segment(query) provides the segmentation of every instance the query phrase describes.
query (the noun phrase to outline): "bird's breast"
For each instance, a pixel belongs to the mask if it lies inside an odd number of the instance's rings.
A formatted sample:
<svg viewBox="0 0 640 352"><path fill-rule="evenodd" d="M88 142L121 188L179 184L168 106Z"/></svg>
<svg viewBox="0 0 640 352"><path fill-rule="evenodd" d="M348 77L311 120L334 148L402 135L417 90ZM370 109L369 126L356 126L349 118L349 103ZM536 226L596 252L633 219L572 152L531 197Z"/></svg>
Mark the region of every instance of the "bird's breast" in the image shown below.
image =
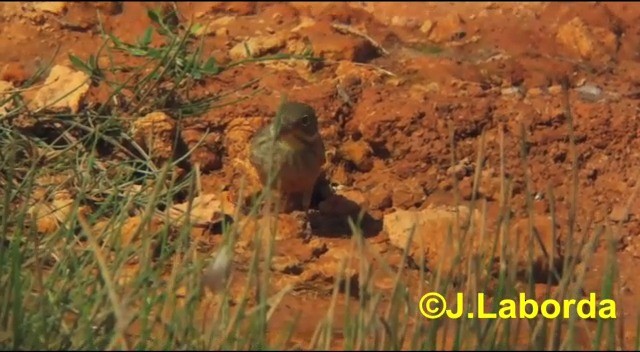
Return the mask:
<svg viewBox="0 0 640 352"><path fill-rule="evenodd" d="M277 139L272 129L265 129L254 138L251 149L251 161L258 170L263 182L269 177L269 167L273 167L273 171L277 178L277 183L288 192L299 192L307 190L314 185L324 162L324 145L320 136L306 136L302 138L296 133L289 133L281 135Z"/></svg>

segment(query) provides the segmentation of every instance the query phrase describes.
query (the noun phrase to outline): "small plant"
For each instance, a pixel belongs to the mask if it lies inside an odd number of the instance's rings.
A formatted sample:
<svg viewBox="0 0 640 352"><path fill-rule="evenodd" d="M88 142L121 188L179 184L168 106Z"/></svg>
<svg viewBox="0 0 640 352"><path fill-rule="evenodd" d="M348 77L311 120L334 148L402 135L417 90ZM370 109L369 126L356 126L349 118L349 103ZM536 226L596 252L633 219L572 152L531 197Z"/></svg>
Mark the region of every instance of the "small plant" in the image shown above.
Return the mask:
<svg viewBox="0 0 640 352"><path fill-rule="evenodd" d="M115 49L126 52L131 55L156 61L163 68L162 73L170 77L192 78L197 80L220 73L221 69L214 58L202 59L202 42L192 52L191 48L196 42L195 35L202 25L197 24L183 30L181 35L178 26L167 24L162 18L162 14L155 10L148 10L148 16L156 26L147 28L141 38L134 44L125 43L115 36L109 33L109 37L114 44ZM158 48L150 47L153 37L154 31L164 38L164 43ZM155 72L153 78L157 79L160 72Z"/></svg>
<svg viewBox="0 0 640 352"><path fill-rule="evenodd" d="M310 49L306 49L302 54L277 54L268 56L238 60L221 66L214 57L206 57L203 52L203 38L198 39L196 35L201 29L201 24L191 24L187 27L180 26L175 13L164 14L160 11L151 9L146 13L153 23L135 43L126 43L111 33L103 33L105 42L96 55L92 55L85 61L73 55L69 56L71 63L78 69L88 74L95 84L105 80L113 90L112 96L99 111L100 114L106 112L113 98L125 99L124 96L134 96L133 101L118 105L127 105L127 114L131 115L154 111L163 111L170 112L172 116L186 116L202 114L227 95L192 97L190 93L195 83L220 74L233 67L254 62L293 59L319 61ZM127 67L113 65L107 69L99 67L99 57L106 48L108 57L113 63L113 56L120 53L145 60L140 65ZM133 72L124 82L114 80L117 72ZM155 34L162 38L162 43L156 47L152 45ZM255 84L257 79L237 88L240 90Z"/></svg>

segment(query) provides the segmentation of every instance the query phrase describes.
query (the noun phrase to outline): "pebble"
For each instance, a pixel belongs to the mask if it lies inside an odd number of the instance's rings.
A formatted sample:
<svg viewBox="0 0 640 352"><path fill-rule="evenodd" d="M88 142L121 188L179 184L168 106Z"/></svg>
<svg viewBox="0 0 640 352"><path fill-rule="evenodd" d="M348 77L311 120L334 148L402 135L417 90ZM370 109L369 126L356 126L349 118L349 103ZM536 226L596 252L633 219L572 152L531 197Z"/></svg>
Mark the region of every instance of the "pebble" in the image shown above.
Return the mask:
<svg viewBox="0 0 640 352"><path fill-rule="evenodd" d="M616 222L624 222L628 221L629 217L629 215L625 206L621 205L615 205L611 211L609 215L609 219Z"/></svg>
<svg viewBox="0 0 640 352"><path fill-rule="evenodd" d="M580 98L584 101L591 102L595 102L599 101L602 97L603 92L601 88L595 85L591 84L587 84L575 89L578 93Z"/></svg>

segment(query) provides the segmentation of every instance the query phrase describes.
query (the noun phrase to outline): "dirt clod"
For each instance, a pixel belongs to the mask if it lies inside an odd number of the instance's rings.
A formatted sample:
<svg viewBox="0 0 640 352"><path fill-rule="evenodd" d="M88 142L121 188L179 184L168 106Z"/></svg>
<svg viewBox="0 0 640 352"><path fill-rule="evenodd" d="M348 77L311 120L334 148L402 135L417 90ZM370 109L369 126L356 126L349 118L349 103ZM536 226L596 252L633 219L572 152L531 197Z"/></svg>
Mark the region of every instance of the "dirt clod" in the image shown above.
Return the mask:
<svg viewBox="0 0 640 352"><path fill-rule="evenodd" d="M560 43L564 45L574 53L587 60L592 59L602 61L608 60L612 51L615 50L615 45L616 39L614 34L605 30L599 29L592 29L585 24L580 17L575 17L570 21L561 26L558 30L557 39ZM595 35L600 33L600 36Z"/></svg>
<svg viewBox="0 0 640 352"><path fill-rule="evenodd" d="M532 226L533 232L529 232L529 219L523 219L519 220L513 225L511 234L507 241L506 246L509 259L516 259L516 263L522 272L525 271L529 262L530 248L532 252L533 275L539 277L539 280L546 280L545 274L549 274L551 269L557 270L563 258L564 253L562 252L557 229L554 236L554 228L556 225L549 216L534 216Z"/></svg>
<svg viewBox="0 0 640 352"><path fill-rule="evenodd" d="M339 33L327 23L317 23L317 24L301 29L300 34L308 39L312 46L315 54L328 59L335 60L344 60L356 62L367 62L378 56L378 51L368 40L361 37Z"/></svg>
<svg viewBox="0 0 640 352"><path fill-rule="evenodd" d="M442 259L445 272L454 264L452 256L445 253L457 253L456 249L476 247L478 243L461 243L456 238L456 233L450 234L450 227L455 227L457 217L461 224L472 215L467 207L461 206L456 209L445 207L432 207L419 211L398 210L384 216L384 230L388 234L391 244L402 249L408 244L410 255L417 263L422 256L430 269L435 270ZM480 215L476 210L473 215L477 221ZM412 241L408 242L413 231ZM467 254L466 250L462 253Z"/></svg>
<svg viewBox="0 0 640 352"><path fill-rule="evenodd" d="M172 118L161 112L152 112L134 121L132 127L132 132L133 138L149 155L149 156L159 164L172 158L174 154L174 150L176 129L176 122Z"/></svg>
<svg viewBox="0 0 640 352"><path fill-rule="evenodd" d="M363 172L367 172L371 170L373 166L373 162L372 157L373 152L370 146L365 142L360 140L358 141L348 141L342 144L340 148L339 153L342 158L352 163L358 170Z"/></svg>
<svg viewBox="0 0 640 352"><path fill-rule="evenodd" d="M609 215L609 219L613 221L620 222L624 222L628 221L629 217L629 213L626 206L622 205L615 205L611 211Z"/></svg>
<svg viewBox="0 0 640 352"><path fill-rule="evenodd" d="M245 58L256 57L263 56L263 55L276 53L280 49L284 47L286 43L286 38L280 35L268 35L270 36L255 37L237 44L230 50L229 54L231 58L237 60Z"/></svg>
<svg viewBox="0 0 640 352"><path fill-rule="evenodd" d="M428 25L425 27L426 31L422 31L428 33L428 38L435 43L441 43L449 41L462 39L466 34L464 27L464 22L459 15L454 13L436 22L433 26L433 28L428 28Z"/></svg>
<svg viewBox="0 0 640 352"><path fill-rule="evenodd" d="M12 83L8 81L0 81L0 101L4 101L4 103L0 105L0 116L2 116L7 113L11 109L12 105L11 101L8 99L10 95L11 91L14 87Z"/></svg>
<svg viewBox="0 0 640 352"><path fill-rule="evenodd" d="M75 114L79 111L83 98L88 91L90 82L87 74L83 72L73 70L65 66L57 65L52 68L41 89L40 88L31 104L34 109L44 109L56 112L70 112Z"/></svg>
<svg viewBox="0 0 640 352"><path fill-rule="evenodd" d="M66 9L66 3L64 2L43 2L39 3L37 2L33 4L34 8L38 11L46 12L54 14L63 14Z"/></svg>
<svg viewBox="0 0 640 352"><path fill-rule="evenodd" d="M35 222L36 227L38 232L44 234L51 234L58 230L60 226L66 223L72 211L74 201L69 191L63 190L53 194L51 201L47 203L47 201L38 203L29 208L29 214Z"/></svg>

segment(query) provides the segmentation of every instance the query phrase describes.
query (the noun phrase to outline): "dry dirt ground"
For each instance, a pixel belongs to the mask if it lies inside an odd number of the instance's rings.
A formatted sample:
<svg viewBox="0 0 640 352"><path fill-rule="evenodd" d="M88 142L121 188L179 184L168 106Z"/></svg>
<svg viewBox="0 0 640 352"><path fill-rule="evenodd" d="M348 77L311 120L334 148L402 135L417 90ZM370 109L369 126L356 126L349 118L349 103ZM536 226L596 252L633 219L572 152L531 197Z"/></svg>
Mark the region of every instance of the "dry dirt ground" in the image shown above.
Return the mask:
<svg viewBox="0 0 640 352"><path fill-rule="evenodd" d="M254 53L300 52L307 42L325 61L319 65L296 62L268 62L235 66L196 88L204 92L220 92L261 79L236 95L259 91L249 99L182 120L181 137L187 146L194 146L207 130L212 132L187 162L200 165L202 189L213 193L223 189L234 195L238 190L247 143L253 132L273 115L282 95L311 104L317 111L330 158L325 166L326 178L338 194L314 198L313 239L307 243L297 236L299 223L290 215L281 215L280 238L276 245L274 290L293 282L297 294L286 297L273 320L274 331L297 312L303 313L293 340L306 341L328 308L339 263L352 244L346 216L366 208L363 232L370 247L395 267L400 264L402 237L391 225L398 210L424 211L423 217L448 212L458 193L463 204L470 199L480 143L484 137L484 158L477 198L486 200L489 223L494 220L501 194L500 144L504 143L504 171L512 179L513 222L527 220L525 173L530 176L535 226L545 240L551 237L549 189L555 194L556 227L560 237L566 236L570 215L572 168L569 123L563 99L563 77L568 77L570 106L573 116L579 192L576 212L577 234L591 233L597 225L606 225L615 238L619 269L615 293L620 315L627 317L625 343L632 343L639 304L640 281L633 273L640 260L640 198L636 194L640 172L639 110L640 88L640 7L627 3L367 3L202 3L180 2L176 5L184 22L192 18L205 25L205 52L223 63L245 56L244 40ZM103 42L98 32L99 18L105 29L126 42L134 42L150 24L145 9L167 4L127 2L121 3L52 3L46 8L22 3L0 4L0 79L18 85L32 73L38 63L50 59L59 45L55 64L70 65L67 52L83 58L96 53ZM427 267L443 254L446 227L436 221L420 234L428 241ZM583 291L600 291L607 248L602 245L588 269ZM99 88L91 86L87 101L104 99ZM221 237L197 233L213 249ZM380 289L388 289L392 279L380 276L374 283ZM526 165L521 158L521 134L527 138ZM405 271L409 281L417 279L415 268ZM242 246L250 241L242 238L236 251L242 259ZM455 142L456 162L452 166L452 137Z"/></svg>

